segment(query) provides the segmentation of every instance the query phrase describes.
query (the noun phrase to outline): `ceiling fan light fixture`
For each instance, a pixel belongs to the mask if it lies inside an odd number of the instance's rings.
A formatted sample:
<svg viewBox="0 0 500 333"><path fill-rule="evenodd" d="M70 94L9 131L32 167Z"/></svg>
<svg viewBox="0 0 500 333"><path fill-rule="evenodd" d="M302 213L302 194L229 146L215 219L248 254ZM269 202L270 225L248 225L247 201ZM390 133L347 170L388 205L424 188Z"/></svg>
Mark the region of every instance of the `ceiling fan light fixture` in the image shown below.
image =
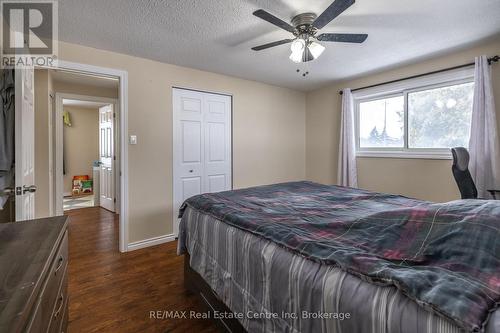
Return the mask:
<svg viewBox="0 0 500 333"><path fill-rule="evenodd" d="M303 50L299 52L292 52L289 58L291 58L289 59L295 63L301 63L303 60L303 55L304 51Z"/></svg>
<svg viewBox="0 0 500 333"><path fill-rule="evenodd" d="M298 38L291 43L291 49L292 53L300 53L304 51L306 43L304 39Z"/></svg>
<svg viewBox="0 0 500 333"><path fill-rule="evenodd" d="M292 52L289 58L295 63L299 63L303 61L303 56L306 46L306 41L303 39L299 37L294 40L291 45L290 48Z"/></svg>
<svg viewBox="0 0 500 333"><path fill-rule="evenodd" d="M314 41L310 43L310 44L308 47L309 50L314 59L316 59L322 54L325 49L325 47L319 43Z"/></svg>
<svg viewBox="0 0 500 333"><path fill-rule="evenodd" d="M252 50L259 51L285 44L291 43L290 47L291 51L290 60L296 63L307 62L317 59L324 52L325 48L320 42L362 43L367 39L368 34L344 33L322 33L317 35L318 32L355 3L355 0L334 0L320 16L310 12L299 14L292 18L290 23L284 21L270 13L262 9L256 10L253 15L278 27L292 34L293 37L253 47Z"/></svg>
<svg viewBox="0 0 500 333"><path fill-rule="evenodd" d="M289 59L296 63L306 62L317 59L321 55L325 49L325 47L319 43L314 41L307 41L298 37L292 44L291 48L292 52Z"/></svg>

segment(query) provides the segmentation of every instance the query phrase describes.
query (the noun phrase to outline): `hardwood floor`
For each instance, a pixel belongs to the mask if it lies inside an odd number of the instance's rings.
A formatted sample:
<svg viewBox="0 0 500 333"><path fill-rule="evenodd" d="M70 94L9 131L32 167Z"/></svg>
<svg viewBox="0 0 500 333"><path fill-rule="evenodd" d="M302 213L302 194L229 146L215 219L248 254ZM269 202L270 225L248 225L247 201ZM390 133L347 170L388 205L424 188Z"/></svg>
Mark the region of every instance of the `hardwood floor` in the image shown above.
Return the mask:
<svg viewBox="0 0 500 333"><path fill-rule="evenodd" d="M213 321L205 319L150 319L150 311L206 311L197 297L188 294L183 285L183 256L176 256L176 241L127 253L120 253L118 249L118 216L101 208L86 208L65 212L69 217L69 325L68 329L69 333L95 332L218 332Z"/></svg>

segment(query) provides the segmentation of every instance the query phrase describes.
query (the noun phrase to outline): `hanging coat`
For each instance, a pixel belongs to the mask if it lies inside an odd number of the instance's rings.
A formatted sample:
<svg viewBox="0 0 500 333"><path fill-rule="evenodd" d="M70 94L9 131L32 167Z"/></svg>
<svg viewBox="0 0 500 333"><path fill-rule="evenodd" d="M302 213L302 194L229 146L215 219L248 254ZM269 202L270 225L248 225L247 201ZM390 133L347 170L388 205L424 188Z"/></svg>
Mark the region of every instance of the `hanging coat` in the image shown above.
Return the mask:
<svg viewBox="0 0 500 333"><path fill-rule="evenodd" d="M0 70L0 157L0 209L3 209L4 204L7 202L8 197L2 194L4 189L11 186L14 178L13 175L15 144L15 132L14 134L15 125L14 121L15 117L15 71L10 69L8 70Z"/></svg>

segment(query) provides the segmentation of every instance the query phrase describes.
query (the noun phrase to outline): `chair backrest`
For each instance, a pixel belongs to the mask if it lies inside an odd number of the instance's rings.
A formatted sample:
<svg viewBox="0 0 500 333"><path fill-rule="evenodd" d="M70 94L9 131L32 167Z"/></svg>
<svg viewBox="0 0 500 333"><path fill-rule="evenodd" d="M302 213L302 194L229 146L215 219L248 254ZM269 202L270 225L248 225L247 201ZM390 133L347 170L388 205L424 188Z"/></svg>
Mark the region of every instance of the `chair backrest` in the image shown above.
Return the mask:
<svg viewBox="0 0 500 333"><path fill-rule="evenodd" d="M470 158L467 149L462 147L457 147L451 149L453 157L453 163L452 170L454 177L456 181L461 194L462 199L477 199L478 195L477 189L468 168Z"/></svg>

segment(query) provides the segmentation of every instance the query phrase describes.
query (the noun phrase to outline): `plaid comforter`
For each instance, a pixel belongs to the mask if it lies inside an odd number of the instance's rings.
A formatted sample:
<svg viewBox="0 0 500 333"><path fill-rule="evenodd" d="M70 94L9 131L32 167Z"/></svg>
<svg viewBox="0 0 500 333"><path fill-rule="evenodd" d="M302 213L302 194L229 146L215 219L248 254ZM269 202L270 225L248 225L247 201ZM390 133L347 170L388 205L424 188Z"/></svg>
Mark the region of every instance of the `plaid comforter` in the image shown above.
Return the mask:
<svg viewBox="0 0 500 333"><path fill-rule="evenodd" d="M334 265L373 283L392 284L425 308L448 318L469 331L480 331L500 302L500 202L475 200L464 200L438 204L406 198L401 196L376 193L356 189L322 185L309 182L293 182L196 196L187 200L181 208L181 216L186 206L190 206L223 222L269 240L289 250L319 263Z"/></svg>

